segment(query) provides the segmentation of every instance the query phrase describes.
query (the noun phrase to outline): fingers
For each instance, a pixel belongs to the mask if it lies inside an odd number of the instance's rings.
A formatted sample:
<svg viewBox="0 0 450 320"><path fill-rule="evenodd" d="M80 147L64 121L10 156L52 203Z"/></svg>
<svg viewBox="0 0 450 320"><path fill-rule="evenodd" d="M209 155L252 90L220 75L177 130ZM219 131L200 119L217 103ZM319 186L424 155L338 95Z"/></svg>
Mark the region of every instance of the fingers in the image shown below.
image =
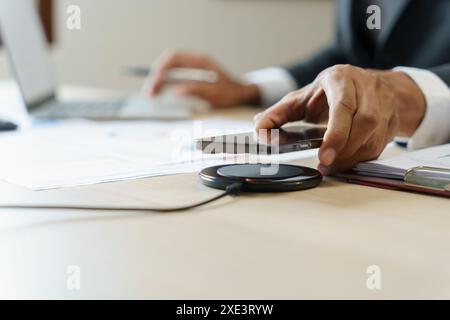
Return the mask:
<svg viewBox="0 0 450 320"><path fill-rule="evenodd" d="M360 162L378 158L383 151L385 147L393 138L397 132L398 122L398 114L395 110L396 101L391 90L381 78L375 74L355 69L352 77L356 94L356 112L353 117L348 138L344 148L336 155L335 160L330 163L325 163L321 158L321 164L318 169L325 175L331 175L337 172L341 172L346 171L352 168Z"/></svg>
<svg viewBox="0 0 450 320"><path fill-rule="evenodd" d="M152 70L152 74L147 82L149 87L148 89L151 95L155 95L159 93L165 84L165 80L167 72L171 69L176 68L195 68L211 70L215 70L216 67L212 61L208 58L202 55L180 52L174 52L168 51L161 56L155 64Z"/></svg>
<svg viewBox="0 0 450 320"><path fill-rule="evenodd" d="M325 123L328 119L328 108L327 99L323 89L319 87L314 93L310 100L307 102L304 120L311 123Z"/></svg>
<svg viewBox="0 0 450 320"><path fill-rule="evenodd" d="M387 143L391 140L391 130L394 128L386 123L381 123L379 127L375 130L373 134L368 141L358 147L357 151L347 158L343 157L338 157L330 166L326 166L322 165L319 168L321 172L326 173L326 175L331 175L337 172L344 172L349 170L355 167L359 163L363 161L373 160L379 157Z"/></svg>
<svg viewBox="0 0 450 320"><path fill-rule="evenodd" d="M328 166L320 164L318 169L322 174L327 176L335 174L337 172L343 172L347 171L351 169L360 162L364 160L370 160L376 158L372 156L373 150L373 143L368 143L361 147L354 155L349 158L345 159L339 158L335 160L332 164Z"/></svg>
<svg viewBox="0 0 450 320"><path fill-rule="evenodd" d="M255 119L255 130L279 128L289 122L301 120L305 114L305 108L308 102L314 96L314 89L311 85L302 89L289 94L276 104L259 115Z"/></svg>
<svg viewBox="0 0 450 320"><path fill-rule="evenodd" d="M177 85L174 90L177 96L191 96L200 98L208 102L212 107L219 108L225 108L234 106L238 104L241 100L240 96L242 95L241 91L245 90L244 86L237 84L221 84L199 83L192 82Z"/></svg>
<svg viewBox="0 0 450 320"><path fill-rule="evenodd" d="M352 157L356 153L357 153L360 147L368 142L368 141L373 134L376 128L376 119L372 117L368 114L361 112L357 112L353 120L352 127L349 135L348 142L342 151L338 154L337 158L346 159Z"/></svg>
<svg viewBox="0 0 450 320"><path fill-rule="evenodd" d="M368 90L363 94L357 95L357 99L356 103L358 107L355 116L354 116L347 144L338 156L338 159L349 159L356 153L357 153L361 146L367 143L374 133L378 125L378 118L376 110L372 107L378 100L374 90ZM360 92L362 91L357 84L355 89ZM366 79L367 87L370 87L370 82Z"/></svg>
<svg viewBox="0 0 450 320"><path fill-rule="evenodd" d="M336 69L321 76L319 76L318 80L326 95L329 107L329 118L327 131L325 135L324 140L319 152L319 158L322 165L328 166L332 164L345 147L349 138L352 127L353 118L357 110L356 91L354 83L345 73L345 69Z"/></svg>
<svg viewBox="0 0 450 320"><path fill-rule="evenodd" d="M182 85L178 85L175 89L175 94L179 96L195 96L203 99L211 103L215 102L216 93L215 95L216 90L214 90L214 85L201 83L193 83L191 84L187 83Z"/></svg>

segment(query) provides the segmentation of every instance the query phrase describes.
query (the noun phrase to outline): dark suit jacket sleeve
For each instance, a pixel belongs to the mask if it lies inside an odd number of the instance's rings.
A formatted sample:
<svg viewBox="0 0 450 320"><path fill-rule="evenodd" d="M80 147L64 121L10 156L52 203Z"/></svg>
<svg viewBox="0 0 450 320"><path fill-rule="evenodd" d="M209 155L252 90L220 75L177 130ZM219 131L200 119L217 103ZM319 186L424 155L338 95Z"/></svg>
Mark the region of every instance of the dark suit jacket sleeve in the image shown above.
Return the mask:
<svg viewBox="0 0 450 320"><path fill-rule="evenodd" d="M432 68L429 70L433 72L442 79L447 85L450 89L450 64L446 64L433 68Z"/></svg>
<svg viewBox="0 0 450 320"><path fill-rule="evenodd" d="M327 68L337 64L343 64L348 63L343 55L341 55L336 47L329 47L303 63L293 66L287 68L288 72L293 76L299 88L309 84L315 79L320 72ZM434 73L444 81L450 89L450 64L446 64L439 66L429 69L429 70Z"/></svg>
<svg viewBox="0 0 450 320"><path fill-rule="evenodd" d="M327 68L337 64L343 64L348 63L345 57L341 54L338 46L336 45L330 47L323 50L306 61L296 65L287 68L288 71L292 76L295 80L299 88L300 88L312 82L317 76L320 72Z"/></svg>

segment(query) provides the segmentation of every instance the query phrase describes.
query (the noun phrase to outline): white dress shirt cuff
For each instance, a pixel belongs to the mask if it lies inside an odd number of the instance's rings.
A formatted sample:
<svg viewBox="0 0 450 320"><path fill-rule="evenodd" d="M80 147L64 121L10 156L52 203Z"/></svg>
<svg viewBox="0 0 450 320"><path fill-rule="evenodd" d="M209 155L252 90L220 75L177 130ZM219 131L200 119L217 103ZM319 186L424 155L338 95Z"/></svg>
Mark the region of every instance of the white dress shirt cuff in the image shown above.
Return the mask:
<svg viewBox="0 0 450 320"><path fill-rule="evenodd" d="M425 96L426 104L426 113L421 123L413 135L408 142L408 149L413 150L446 143L450 142L450 89L437 75L430 71L421 69L405 67L398 67L393 70L404 72L412 78L420 88Z"/></svg>
<svg viewBox="0 0 450 320"><path fill-rule="evenodd" d="M264 107L268 107L276 103L286 94L297 89L297 85L294 79L286 69L275 67L253 71L244 75L243 82L247 84L253 84L258 86L262 97L262 103Z"/></svg>

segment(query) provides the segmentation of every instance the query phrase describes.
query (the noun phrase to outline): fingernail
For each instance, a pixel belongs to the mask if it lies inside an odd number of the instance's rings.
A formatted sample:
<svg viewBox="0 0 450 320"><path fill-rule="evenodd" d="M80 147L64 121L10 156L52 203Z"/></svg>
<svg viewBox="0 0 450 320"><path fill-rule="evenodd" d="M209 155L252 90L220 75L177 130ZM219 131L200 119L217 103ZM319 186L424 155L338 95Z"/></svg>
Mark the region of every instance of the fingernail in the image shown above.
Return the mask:
<svg viewBox="0 0 450 320"><path fill-rule="evenodd" d="M323 176L327 176L331 175L331 169L328 167L324 165L320 164L318 167L318 169L321 173Z"/></svg>
<svg viewBox="0 0 450 320"><path fill-rule="evenodd" d="M327 166L331 165L334 161L336 157L336 152L334 149L330 148L329 149L325 149L325 151L323 151L320 157L323 164Z"/></svg>

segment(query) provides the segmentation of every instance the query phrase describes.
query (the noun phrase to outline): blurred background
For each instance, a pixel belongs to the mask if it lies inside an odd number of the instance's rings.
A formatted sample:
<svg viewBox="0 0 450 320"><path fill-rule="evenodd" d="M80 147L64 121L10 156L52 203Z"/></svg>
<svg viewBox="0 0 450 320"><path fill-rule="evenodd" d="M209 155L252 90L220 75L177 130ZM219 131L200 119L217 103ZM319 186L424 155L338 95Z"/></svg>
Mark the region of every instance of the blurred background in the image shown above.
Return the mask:
<svg viewBox="0 0 450 320"><path fill-rule="evenodd" d="M332 38L333 26L334 2L330 0L35 0L39 2L41 14L51 43L52 56L59 80L63 83L78 85L130 90L139 89L142 80L123 77L120 72L122 67L128 65L149 65L166 47L208 53L224 64L227 68L237 75L253 69L275 65L284 64L306 57L329 42ZM65 26L68 15L66 11L69 5L78 5L81 9L81 30L70 30ZM0 80L12 77L4 50L0 48Z"/></svg>

